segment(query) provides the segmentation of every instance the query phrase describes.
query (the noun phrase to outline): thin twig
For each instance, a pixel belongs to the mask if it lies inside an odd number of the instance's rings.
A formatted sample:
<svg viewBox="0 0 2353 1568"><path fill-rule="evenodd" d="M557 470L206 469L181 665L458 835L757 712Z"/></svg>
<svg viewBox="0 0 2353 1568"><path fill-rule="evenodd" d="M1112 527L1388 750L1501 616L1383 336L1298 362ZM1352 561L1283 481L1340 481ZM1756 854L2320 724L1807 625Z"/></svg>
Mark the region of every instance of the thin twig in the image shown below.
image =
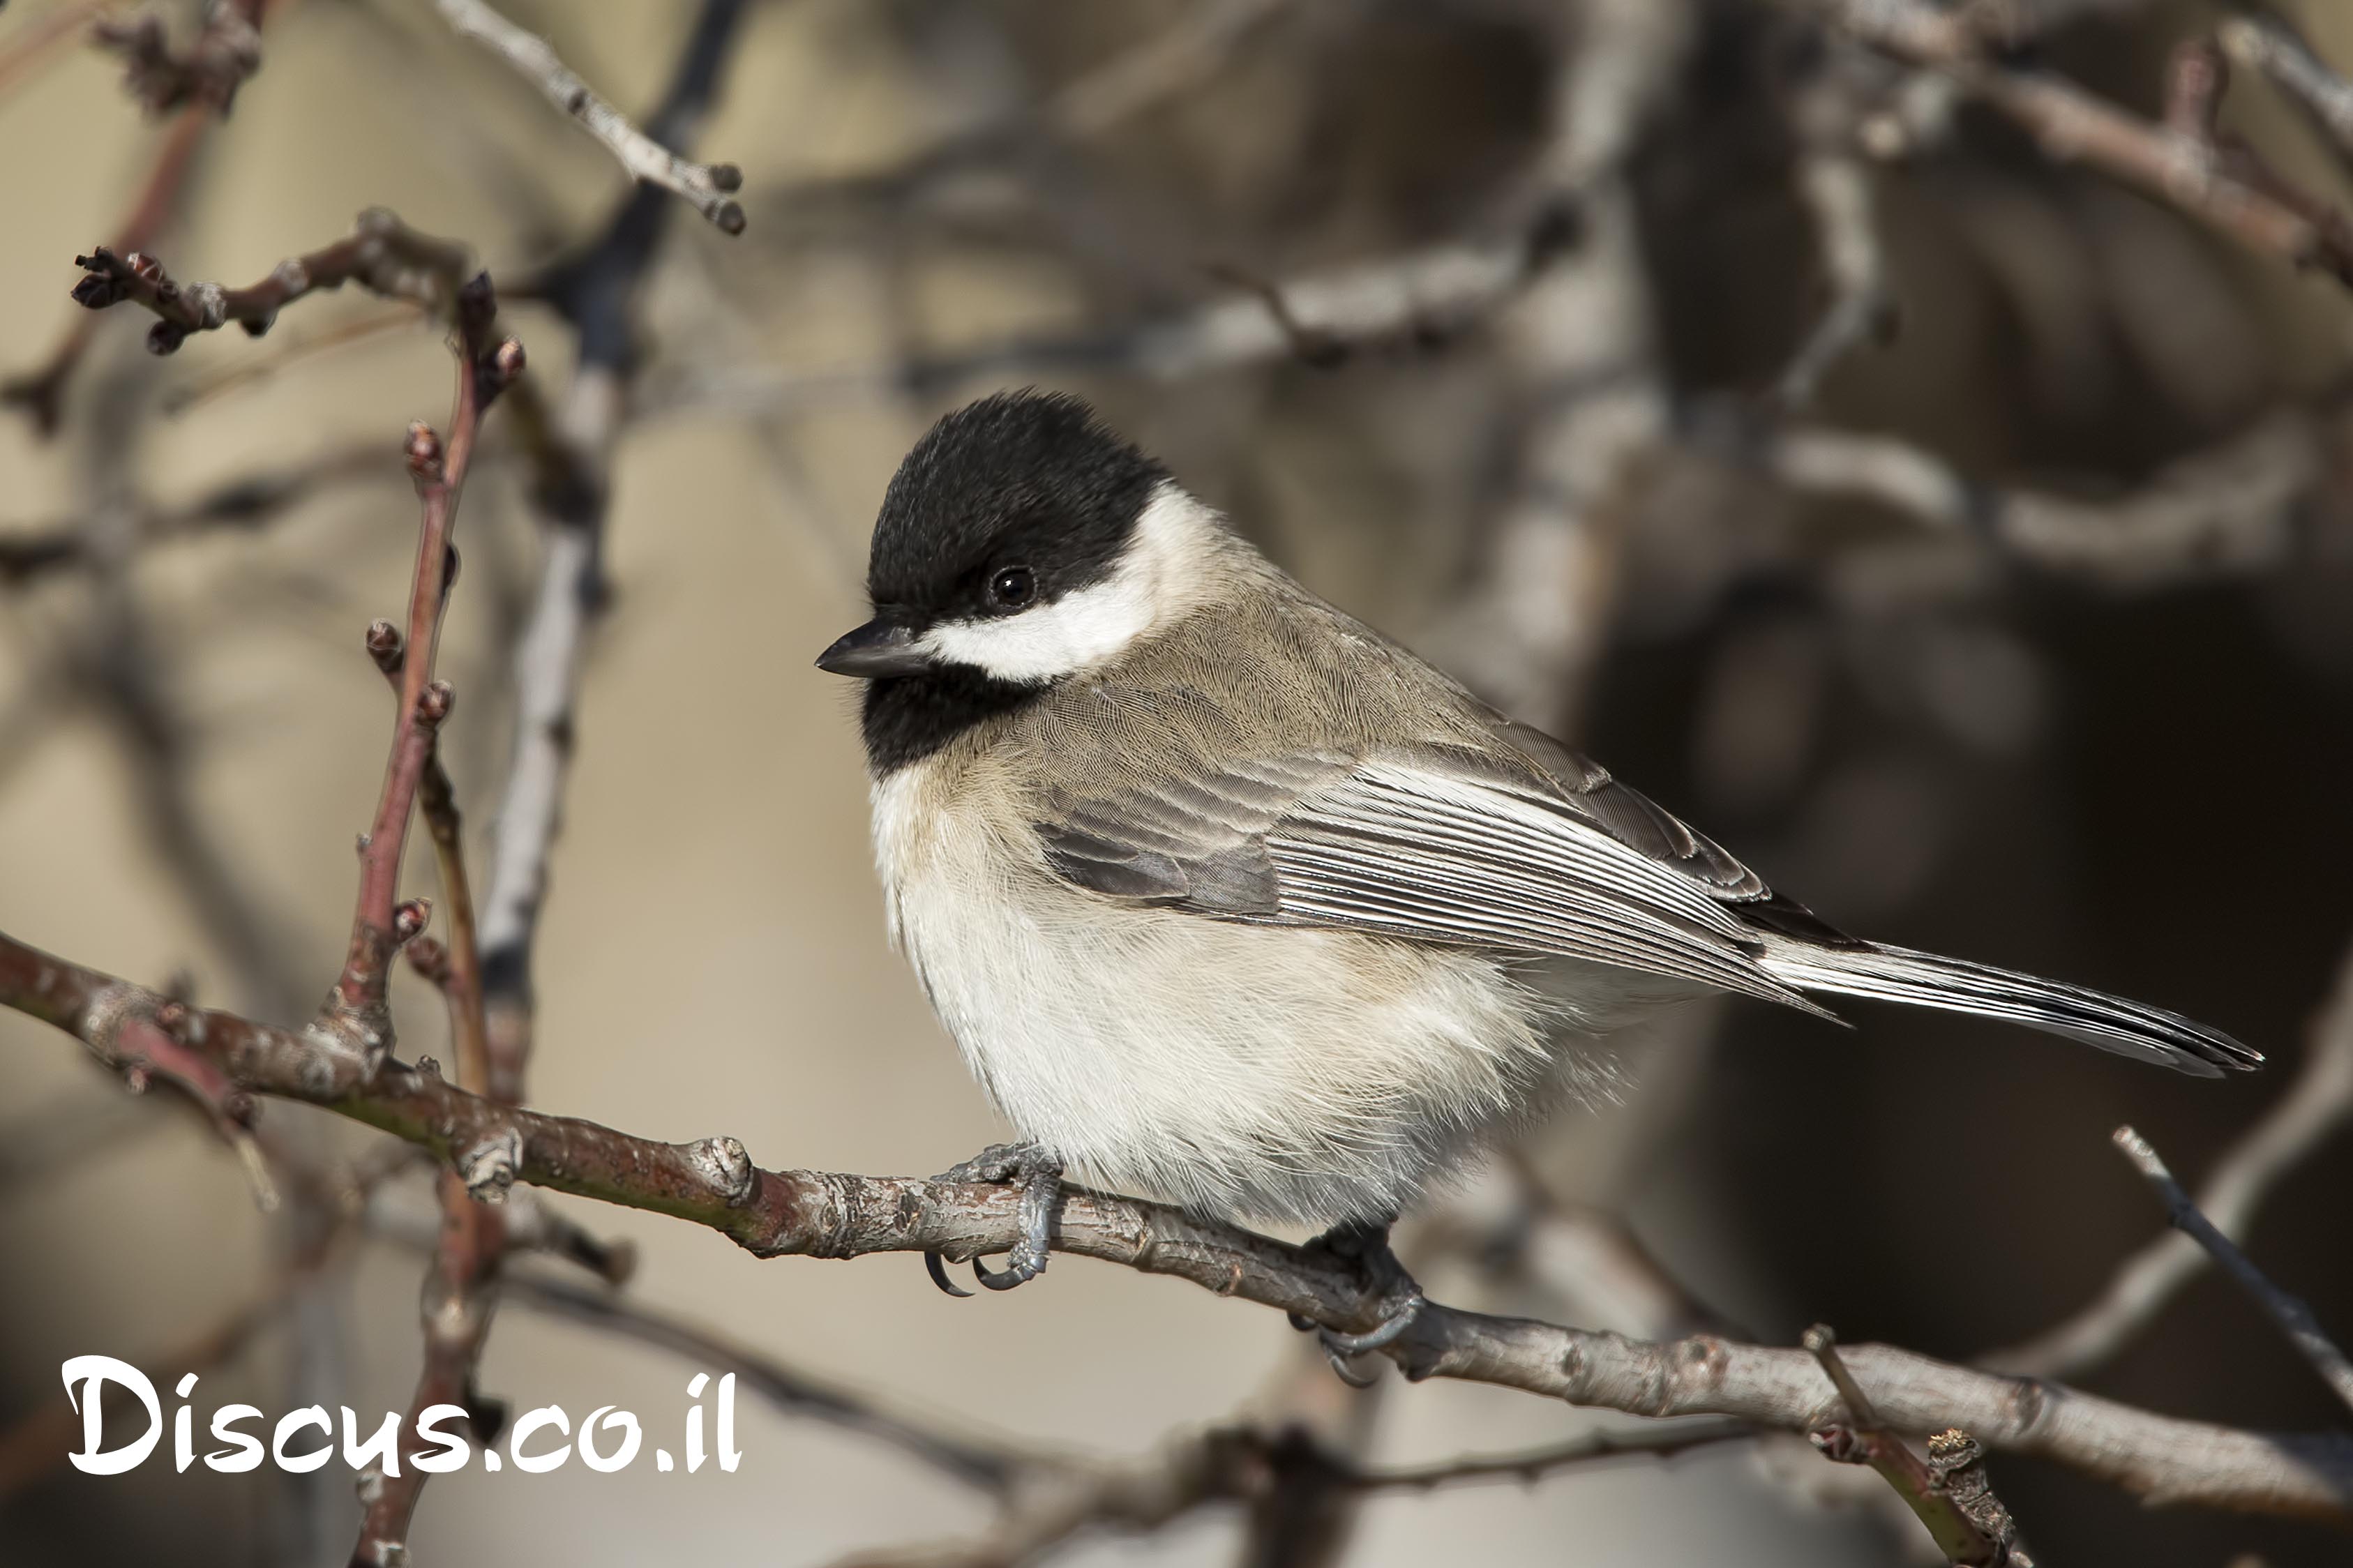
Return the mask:
<svg viewBox="0 0 2353 1568"><path fill-rule="evenodd" d="M2011 1542L1989 1534L1945 1488L1945 1478L1920 1458L1898 1434L1889 1429L1841 1357L1833 1332L1819 1323L1805 1332L1802 1342L1837 1389L1845 1419L1822 1425L1810 1434L1816 1448L1833 1462L1870 1465L1911 1509L1949 1563L1980 1568L2033 1568L2031 1560ZM1948 1429L1937 1435L1958 1455L1956 1435L1966 1443L1966 1436Z"/></svg>
<svg viewBox="0 0 2353 1568"><path fill-rule="evenodd" d="M1575 217L1567 209L1547 208L1523 229L1497 240L1452 243L1279 280L1251 278L1229 266L1209 270L1235 287L1190 310L1096 327L1019 337L972 349L827 370L797 371L752 365L690 367L649 380L638 405L641 414L667 414L710 407L753 413L831 405L846 398L933 395L969 382L1060 374L1124 374L1167 383L1289 358L1320 367L1357 361L1425 356L1435 347L1459 342L1517 299L1558 255Z"/></svg>
<svg viewBox="0 0 2353 1568"><path fill-rule="evenodd" d="M97 310L127 301L149 310L159 318L149 333L149 348L157 354L174 353L188 336L236 323L252 337L268 332L282 308L316 291L337 289L350 280L383 297L418 303L436 314L448 317L456 306L456 291L469 269L465 247L414 231L388 209L374 208L361 213L349 237L281 262L261 281L238 289L206 282L176 283L154 258L137 251L120 256L104 246L74 259L86 274L72 289L75 301Z"/></svg>
<svg viewBox="0 0 2353 1568"><path fill-rule="evenodd" d="M515 339L494 341L495 300L486 274L463 289L456 309L459 323L457 391L447 446L424 425L412 425L407 456L423 507L391 751L374 824L360 844L361 883L345 963L321 1015L321 1025L366 1061L380 1061L393 1042L386 993L389 963L404 939L396 930L397 882L407 828L435 733L452 703L449 688L432 674L455 557L452 541L458 503L483 416L490 403L522 373L523 353Z"/></svg>
<svg viewBox="0 0 2353 1568"><path fill-rule="evenodd" d="M1225 1424L1175 1436L1142 1460L1109 1464L1038 1455L1017 1455L1000 1516L978 1539L853 1553L841 1568L980 1568L1038 1563L1092 1531L1137 1535L1157 1531L1204 1509L1237 1503L1255 1512L1286 1495L1353 1496L1425 1491L1510 1479L1527 1485L1561 1471L1623 1458L1667 1459L1701 1447L1755 1437L1757 1429L1743 1421L1667 1422L1637 1430L1607 1430L1514 1454L1469 1457L1419 1466L1382 1468L1359 1466L1298 1425Z"/></svg>
<svg viewBox="0 0 2353 1568"><path fill-rule="evenodd" d="M2216 142L2206 127L2152 123L2120 109L2058 76L2010 68L1990 58L1980 21L1969 8L1944 11L1914 0L1788 0L1841 34L1897 58L1945 73L1968 94L2021 126L2054 159L2084 163L2185 212L2255 251L2323 271L2353 289L2353 226L2342 214L2290 188L2243 147Z"/></svg>
<svg viewBox="0 0 2353 1568"><path fill-rule="evenodd" d="M545 551L533 607L514 653L515 741L504 789L494 812L495 839L480 925L493 1094L519 1101L533 1035L532 958L576 738L575 707L585 651L607 599L603 567L603 534L609 504L608 470L639 359L634 313L673 209L654 186L639 186L586 247L549 269L542 295L574 327L580 345L572 375L549 420L551 445L561 461L527 495ZM743 16L743 0L705 0L648 133L662 145L684 144L708 112Z"/></svg>
<svg viewBox="0 0 2353 1568"><path fill-rule="evenodd" d="M159 543L215 531L258 529L280 518L323 487L374 478L390 479L401 469L378 439L336 447L287 468L254 472L216 486L188 502L164 508L141 508L133 521L137 545ZM14 587L95 564L100 553L89 519L0 532L0 586Z"/></svg>
<svg viewBox="0 0 2353 1568"><path fill-rule="evenodd" d="M1859 110L1850 87L1827 62L1800 92L1794 111L1802 147L1795 169L1798 193L1812 222L1821 268L1831 290L1829 302L1773 387L1774 403L1786 412L1810 407L1828 373L1857 345L1891 337L1896 319L1883 249L1879 240L1872 171L1854 148Z"/></svg>
<svg viewBox="0 0 2353 1568"><path fill-rule="evenodd" d="M2260 1206L2278 1183L2353 1121L2353 952L2340 964L2332 995L2311 1027L2305 1061L2296 1078L2274 1106L2221 1156L2194 1202L2219 1232L2233 1239L2246 1234ZM2185 1235L2168 1229L2126 1259L2099 1297L2079 1312L2025 1343L1979 1358L1990 1369L2024 1375L2076 1377L2105 1365L2134 1342L2181 1290L2211 1264L2211 1255Z"/></svg>
<svg viewBox="0 0 2353 1568"><path fill-rule="evenodd" d="M477 929L454 795L433 747L419 777L420 802L440 860L443 889L453 905L450 939L433 964L451 1005L461 1086L505 1106L521 1104L533 1034L527 963L570 751L571 710L586 626L602 597L597 546L607 493L604 477L635 357L631 313L671 206L656 187L641 184L585 252L552 268L542 290L579 334L575 374L551 420L549 459L530 500L550 533L540 607L521 642L516 660L517 749L499 820L499 846L484 918ZM438 1187L444 1220L424 1295L425 1365L411 1404L410 1430L436 1403L480 1406L471 1384L496 1314L511 1226L498 1208L515 1175L521 1150L506 1139L475 1144ZM655 138L681 142L708 107L744 13L743 0L705 0L652 126ZM406 1559L407 1535L427 1478L416 1466L375 1479L352 1559L353 1568L389 1568ZM513 890L518 861L510 846L529 846L527 902ZM607 1248L607 1268L626 1269L631 1259ZM415 685L416 671L401 668L403 699Z"/></svg>
<svg viewBox="0 0 2353 1568"><path fill-rule="evenodd" d="M742 187L742 172L733 163L702 164L683 158L636 126L569 69L543 39L518 26L480 0L436 0L440 14L453 29L491 49L539 89L548 100L607 146L632 179L658 185L681 196L725 234L738 235L745 228L744 213L732 194Z"/></svg>
<svg viewBox="0 0 2353 1568"><path fill-rule="evenodd" d="M793 1415L823 1420L888 1442L961 1482L988 1490L1004 1490L1018 1467L1031 1460L1005 1444L993 1444L889 1411L871 1397L837 1385L755 1348L612 1292L522 1272L509 1279L504 1289L511 1299L526 1308L585 1323L683 1355L699 1368L738 1373L746 1388Z"/></svg>
<svg viewBox="0 0 2353 1568"><path fill-rule="evenodd" d="M177 416L268 380L300 363L341 347L415 326L420 319L413 310L396 307L358 316L283 344L274 354L223 365L197 380L171 386L163 395L162 405L164 413Z"/></svg>
<svg viewBox="0 0 2353 1568"><path fill-rule="evenodd" d="M2003 553L2055 576L2136 591L2275 564L2296 545L2295 505L2326 480L2328 466L2321 422L2307 412L2286 409L2204 449L2191 451L2159 471L2139 489L2108 500L2082 499L2037 490L2002 489L1974 481L1926 449L1894 437L1805 426L1783 427L1767 434L1758 457L1776 480L1796 491L1864 499L1942 532L1985 540Z"/></svg>
<svg viewBox="0 0 2353 1568"><path fill-rule="evenodd" d="M2127 1125L2113 1133L2113 1142L2155 1190L2167 1207L2170 1223L2196 1241L2265 1310L2290 1342L2348 1409L2353 1409L2353 1362L2324 1333L2306 1303L2269 1280L2239 1247L2200 1213L2146 1139Z"/></svg>
<svg viewBox="0 0 2353 1568"><path fill-rule="evenodd" d="M2280 16L2266 10L2224 19L2215 34L2221 48L2237 65L2263 73L2304 110L2332 141L2342 156L2353 159L2353 84L2321 60L2306 41Z"/></svg>

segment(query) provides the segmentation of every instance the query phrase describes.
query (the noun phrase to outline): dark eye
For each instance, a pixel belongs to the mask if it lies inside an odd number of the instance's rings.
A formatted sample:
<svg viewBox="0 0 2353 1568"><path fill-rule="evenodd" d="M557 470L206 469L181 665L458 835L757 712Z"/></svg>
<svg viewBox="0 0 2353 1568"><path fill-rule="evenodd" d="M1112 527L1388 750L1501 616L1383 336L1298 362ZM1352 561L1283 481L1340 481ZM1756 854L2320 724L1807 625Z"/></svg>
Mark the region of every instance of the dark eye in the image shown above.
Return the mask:
<svg viewBox="0 0 2353 1568"><path fill-rule="evenodd" d="M999 606L1015 609L1026 606L1034 599L1036 590L1034 574L1026 566L1014 565L1001 569L991 579L989 590L992 600Z"/></svg>

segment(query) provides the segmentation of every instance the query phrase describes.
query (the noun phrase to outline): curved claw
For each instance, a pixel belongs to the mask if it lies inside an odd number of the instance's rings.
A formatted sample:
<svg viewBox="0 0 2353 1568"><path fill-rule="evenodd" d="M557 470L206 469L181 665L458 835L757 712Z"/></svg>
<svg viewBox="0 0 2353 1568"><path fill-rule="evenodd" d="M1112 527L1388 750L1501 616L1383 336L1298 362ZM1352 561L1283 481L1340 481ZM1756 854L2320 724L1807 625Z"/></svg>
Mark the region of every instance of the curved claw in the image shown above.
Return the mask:
<svg viewBox="0 0 2353 1568"><path fill-rule="evenodd" d="M1349 1335L1325 1331L1322 1337L1326 1350L1338 1354L1354 1355L1381 1349L1394 1342L1410 1328L1427 1301L1419 1290L1375 1330L1360 1335Z"/></svg>
<svg viewBox="0 0 2353 1568"><path fill-rule="evenodd" d="M925 1266L931 1280L942 1291L952 1298L967 1299L973 1297L975 1293L955 1284L946 1274L943 1254L936 1251L927 1251L924 1255Z"/></svg>
<svg viewBox="0 0 2353 1568"><path fill-rule="evenodd" d="M1017 1247L1004 1270L993 1272L978 1258L974 1259L973 1266L976 1279L986 1289L996 1291L1008 1290L1037 1278L1044 1271L1045 1264L1042 1256L1033 1258L1025 1255L1024 1250Z"/></svg>
<svg viewBox="0 0 2353 1568"><path fill-rule="evenodd" d="M1372 1387L1378 1380L1377 1372L1360 1375L1354 1371L1345 1356L1330 1342L1331 1336L1327 1335L1324 1346L1331 1369L1340 1380L1353 1388L1365 1389Z"/></svg>

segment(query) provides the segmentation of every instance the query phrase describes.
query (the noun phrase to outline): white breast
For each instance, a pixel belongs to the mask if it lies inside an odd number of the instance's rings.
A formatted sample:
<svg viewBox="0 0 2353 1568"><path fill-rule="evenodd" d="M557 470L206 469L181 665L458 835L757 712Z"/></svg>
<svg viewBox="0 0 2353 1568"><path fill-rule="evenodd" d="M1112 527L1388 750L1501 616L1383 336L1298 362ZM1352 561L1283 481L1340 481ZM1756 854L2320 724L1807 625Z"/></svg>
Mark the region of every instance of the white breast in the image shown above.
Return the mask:
<svg viewBox="0 0 2353 1568"><path fill-rule="evenodd" d="M1018 1129L1100 1181L1145 1190L1210 1212L1321 1224L1393 1214L1482 1134L1549 1105L1563 1081L1588 1089L1607 1072L1591 1055L1560 1056L1548 1045L1549 1005L1493 960L1465 950L1419 948L1350 932L1244 926L1184 913L1119 906L1052 878L1023 822L994 822L955 803L932 760L901 771L874 790L876 844L893 930L944 1025L995 1103Z"/></svg>

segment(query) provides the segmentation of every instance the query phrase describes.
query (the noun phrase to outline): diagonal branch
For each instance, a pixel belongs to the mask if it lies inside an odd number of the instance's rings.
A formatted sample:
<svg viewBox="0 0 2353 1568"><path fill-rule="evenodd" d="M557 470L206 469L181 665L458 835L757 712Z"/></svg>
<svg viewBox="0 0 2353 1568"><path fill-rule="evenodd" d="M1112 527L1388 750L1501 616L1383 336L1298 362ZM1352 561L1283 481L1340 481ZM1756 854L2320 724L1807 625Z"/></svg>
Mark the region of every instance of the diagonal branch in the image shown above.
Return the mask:
<svg viewBox="0 0 2353 1568"><path fill-rule="evenodd" d="M496 1151L518 1181L706 1225L759 1257L938 1252L957 1259L1009 1248L1020 1236L1019 1194L1011 1187L758 1168L733 1138L666 1144L585 1121L497 1105L456 1088L435 1072L387 1063L373 1075L315 1036L272 1028L231 1014L190 1009L187 1037L243 1089L320 1104L428 1149L462 1170ZM2353 1527L2353 1434L2268 1434L2156 1415L2051 1383L1991 1374L1888 1346L1856 1346L1843 1359L1891 1429L1917 1436L1961 1426L1989 1448L2044 1458L2108 1481L2149 1502L2283 1514ZM1820 1366L1804 1350L1743 1344L1708 1334L1658 1343L1430 1304L1386 1352L1410 1375L1482 1382L1647 1417L1715 1414L1801 1433L1820 1426L1831 1409ZM1054 1235L1059 1250L1176 1278L1347 1331L1367 1331L1380 1322L1386 1296L1354 1261L1140 1200L1066 1186ZM0 1003L72 1032L105 1065L121 1065L123 1023L153 1015L153 993L0 936Z"/></svg>
<svg viewBox="0 0 2353 1568"><path fill-rule="evenodd" d="M2195 1203L2225 1237L2243 1236L2271 1188L2353 1121L2353 953L2342 964L2333 994L2313 1026L2304 1066L2280 1100L2221 1157ZM2211 1263L2211 1255L2184 1235L2168 1229L2132 1255L2117 1270L2100 1297L2078 1313L2026 1343L1986 1355L1981 1363L1994 1370L2036 1376L2080 1376L2105 1364L2137 1338L2174 1298Z"/></svg>
<svg viewBox="0 0 2353 1568"><path fill-rule="evenodd" d="M440 14L454 30L491 49L539 89L548 100L607 146L632 179L655 184L681 197L725 234L738 235L745 228L744 213L733 194L742 186L742 172L733 163L702 164L680 156L632 123L563 63L546 41L519 26L480 0L436 0Z"/></svg>
<svg viewBox="0 0 2353 1568"><path fill-rule="evenodd" d="M2114 1133L2113 1142L2166 1204L2171 1225L2195 1240L2242 1289L2261 1305L2293 1345L2348 1407L2353 1409L2353 1362L2323 1332L2307 1304L2272 1282L2236 1245L2197 1208L2148 1142L2127 1125Z"/></svg>
<svg viewBox="0 0 2353 1568"><path fill-rule="evenodd" d="M2178 58L2170 91L2178 110L2189 99L2206 110L2196 117L2170 112L2164 125L2143 120L2054 75L1998 64L1988 46L1982 6L1941 10L1916 0L1786 0L1839 34L1907 63L1940 71L1965 92L2017 124L2057 161L2080 162L2190 215L2251 249L2322 271L2353 289L2353 226L2343 215L2289 187L2243 147L2220 142L2212 135L2211 108L2220 90L2220 58L2204 58L2205 46L2193 45Z"/></svg>
<svg viewBox="0 0 2353 1568"><path fill-rule="evenodd" d="M2263 73L2305 110L2333 142L2341 157L2353 160L2353 85L2321 60L2303 37L2280 17L2263 9L2224 20L2216 31L2220 47L2238 65Z"/></svg>

